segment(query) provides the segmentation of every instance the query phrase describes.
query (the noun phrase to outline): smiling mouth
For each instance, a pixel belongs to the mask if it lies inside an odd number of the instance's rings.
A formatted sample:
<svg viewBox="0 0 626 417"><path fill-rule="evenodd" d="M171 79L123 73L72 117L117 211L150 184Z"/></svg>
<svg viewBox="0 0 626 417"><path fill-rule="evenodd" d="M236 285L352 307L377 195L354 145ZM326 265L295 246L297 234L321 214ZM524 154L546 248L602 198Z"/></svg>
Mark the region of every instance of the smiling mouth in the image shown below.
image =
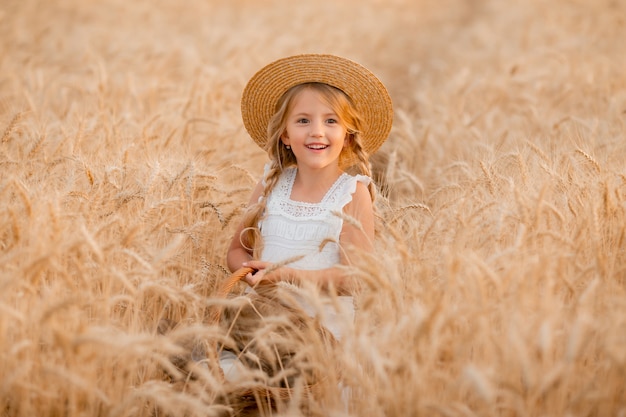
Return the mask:
<svg viewBox="0 0 626 417"><path fill-rule="evenodd" d="M317 144L313 145L307 145L308 150L309 149L316 150L322 150L327 148L329 146L327 145L320 145Z"/></svg>

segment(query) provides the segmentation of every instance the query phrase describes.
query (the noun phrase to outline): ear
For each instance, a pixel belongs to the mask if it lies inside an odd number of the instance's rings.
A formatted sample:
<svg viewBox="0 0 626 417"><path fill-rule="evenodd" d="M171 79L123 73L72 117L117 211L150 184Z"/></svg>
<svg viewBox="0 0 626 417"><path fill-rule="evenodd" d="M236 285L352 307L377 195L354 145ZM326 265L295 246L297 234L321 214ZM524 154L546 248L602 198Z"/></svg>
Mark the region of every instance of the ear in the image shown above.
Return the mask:
<svg viewBox="0 0 626 417"><path fill-rule="evenodd" d="M286 131L281 135L280 139L284 145L289 145L290 143L290 141Z"/></svg>
<svg viewBox="0 0 626 417"><path fill-rule="evenodd" d="M344 141L343 148L348 148L352 145L353 135L354 134L348 133L347 132Z"/></svg>

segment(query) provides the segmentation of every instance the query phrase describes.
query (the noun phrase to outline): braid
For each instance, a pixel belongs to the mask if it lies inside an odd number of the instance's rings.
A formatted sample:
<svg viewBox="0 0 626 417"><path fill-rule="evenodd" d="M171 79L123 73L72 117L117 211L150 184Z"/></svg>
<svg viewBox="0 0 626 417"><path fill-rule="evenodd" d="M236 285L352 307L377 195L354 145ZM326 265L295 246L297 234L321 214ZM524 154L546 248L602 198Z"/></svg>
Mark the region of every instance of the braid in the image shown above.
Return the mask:
<svg viewBox="0 0 626 417"><path fill-rule="evenodd" d="M262 237L258 226L265 213L267 204L267 198L277 183L279 178L285 167L296 164L295 155L284 147L281 140L281 136L285 128L285 121L290 103L293 98L299 90L294 88L281 97L276 107L276 112L269 121L267 132L268 139L265 148L270 159L270 165L264 179L265 185L259 201L250 206L244 217L243 222L244 227L240 237L242 245L253 253L253 257L258 258L263 246Z"/></svg>
<svg viewBox="0 0 626 417"><path fill-rule="evenodd" d="M357 160L355 165L358 170L360 174L365 175L371 178L372 176L371 165L369 161L369 156L367 152L363 149L361 137L359 131L351 134L352 138L351 143L351 152L355 155ZM375 201L376 191L375 185L372 181L368 185L368 187L372 201L373 202Z"/></svg>
<svg viewBox="0 0 626 417"><path fill-rule="evenodd" d="M265 213L267 204L267 198L277 183L282 170L282 168L277 160L273 160L270 165L269 169L264 180L265 183L263 191L257 203L251 205L244 217L243 222L244 227L240 238L243 246L253 252L253 257L257 258L262 250L263 245L262 238L258 225Z"/></svg>

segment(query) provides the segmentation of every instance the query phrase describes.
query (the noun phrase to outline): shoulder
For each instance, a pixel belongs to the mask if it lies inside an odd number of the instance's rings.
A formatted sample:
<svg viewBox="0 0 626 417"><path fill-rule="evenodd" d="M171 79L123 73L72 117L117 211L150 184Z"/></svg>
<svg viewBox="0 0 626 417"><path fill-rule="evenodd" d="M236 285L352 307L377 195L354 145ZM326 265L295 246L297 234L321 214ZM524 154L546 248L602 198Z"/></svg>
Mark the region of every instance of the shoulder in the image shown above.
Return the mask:
<svg viewBox="0 0 626 417"><path fill-rule="evenodd" d="M368 186L371 181L368 177L358 176L354 177L354 188L350 196L350 200L344 207L344 213L352 218L354 221L344 222L342 230L342 243L350 243L363 249L371 250L371 246L374 239L375 231L375 218L372 197Z"/></svg>
<svg viewBox="0 0 626 417"><path fill-rule="evenodd" d="M265 187L265 183L264 179L261 179L256 185L252 192L249 202L249 205L258 203L263 193Z"/></svg>
<svg viewBox="0 0 626 417"><path fill-rule="evenodd" d="M368 188L369 183L362 182L357 180L353 193L352 200L354 202L362 200L366 200L371 202L372 198L369 187Z"/></svg>
<svg viewBox="0 0 626 417"><path fill-rule="evenodd" d="M271 168L268 163L265 167L261 183L263 192L267 193L266 198L276 194L284 194L287 190L291 188L290 184L292 184L296 172L295 167L291 166L280 169L278 168Z"/></svg>
<svg viewBox="0 0 626 417"><path fill-rule="evenodd" d="M358 214L363 211L372 211L372 197L368 185L372 182L369 177L360 175L351 177L350 186L348 190L349 195L349 199L345 207L346 213L353 215Z"/></svg>
<svg viewBox="0 0 626 417"><path fill-rule="evenodd" d="M345 178L344 187L344 193L348 194L353 199L357 199L365 197L370 200L372 199L370 192L369 186L372 181L370 177L362 175L358 175L352 176L353 175L344 174Z"/></svg>
<svg viewBox="0 0 626 417"><path fill-rule="evenodd" d="M295 166L290 166L286 167L281 170L278 169L274 170L272 168L271 163L267 162L264 166L261 182L265 185L267 181L270 176L277 175L280 179L288 175L292 175L295 170Z"/></svg>

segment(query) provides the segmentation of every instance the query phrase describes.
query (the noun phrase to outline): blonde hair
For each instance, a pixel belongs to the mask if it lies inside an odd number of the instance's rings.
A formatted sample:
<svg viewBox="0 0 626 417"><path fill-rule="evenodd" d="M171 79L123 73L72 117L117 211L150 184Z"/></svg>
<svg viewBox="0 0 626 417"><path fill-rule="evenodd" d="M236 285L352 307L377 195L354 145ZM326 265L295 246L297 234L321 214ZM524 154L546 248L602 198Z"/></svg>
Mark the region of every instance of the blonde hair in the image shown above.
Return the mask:
<svg viewBox="0 0 626 417"><path fill-rule="evenodd" d="M263 217L267 202L267 198L275 186L284 169L297 164L295 156L291 150L283 145L281 138L286 128L287 118L293 106L294 100L302 90L309 89L316 91L324 102L331 107L338 117L340 123L346 128L348 145L341 153L339 159L340 167L371 177L371 166L369 162L369 156L363 147L361 138L362 120L356 108L348 96L341 90L324 83L313 82L296 85L285 92L277 102L274 114L268 124L267 135L268 139L265 148L270 159L269 168L264 179L264 187L261 197L258 202L250 206L243 220L244 227L241 238L243 246L253 251L253 257L258 258L262 249L262 239L258 225ZM369 188L372 201L375 197L374 185L370 183Z"/></svg>

